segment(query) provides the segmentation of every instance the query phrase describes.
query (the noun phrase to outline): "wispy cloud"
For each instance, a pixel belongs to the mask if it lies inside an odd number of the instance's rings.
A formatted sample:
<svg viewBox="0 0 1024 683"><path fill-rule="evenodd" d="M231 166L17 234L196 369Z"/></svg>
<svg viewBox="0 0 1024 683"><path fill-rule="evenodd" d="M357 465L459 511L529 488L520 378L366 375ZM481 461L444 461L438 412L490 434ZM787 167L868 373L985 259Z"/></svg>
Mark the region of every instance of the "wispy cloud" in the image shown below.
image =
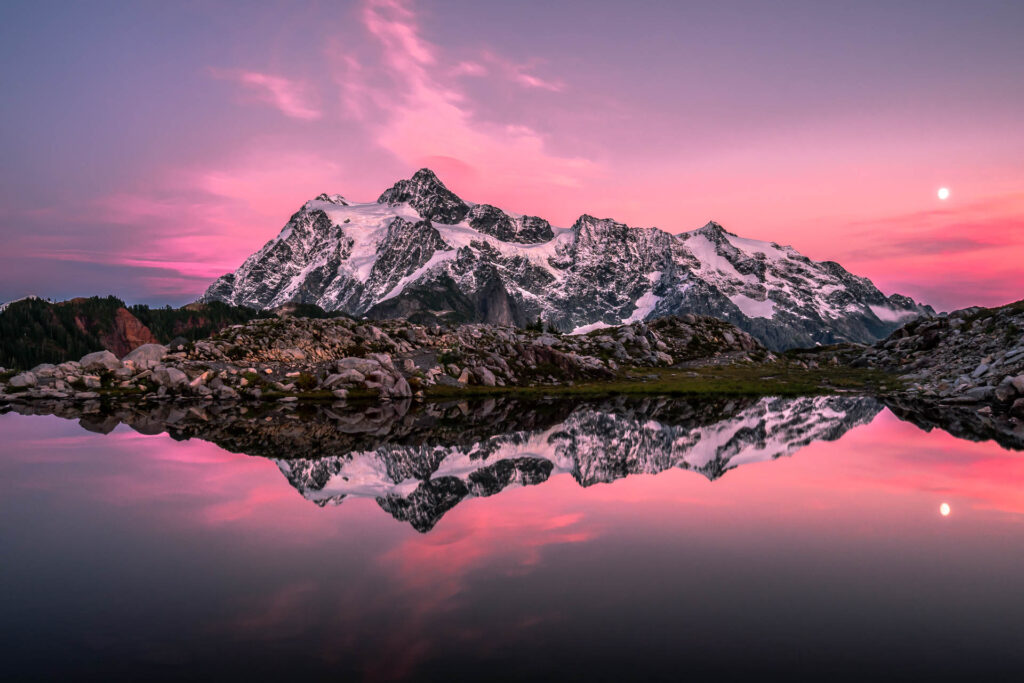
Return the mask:
<svg viewBox="0 0 1024 683"><path fill-rule="evenodd" d="M902 214L849 224L842 232L850 237L844 245L836 245L836 258L852 271L872 275L878 285L887 290L901 291L946 310L974 305L997 305L1020 299L1024 288L1024 271L1019 267L1024 259L1024 194L1014 193L980 199L968 204Z"/></svg>
<svg viewBox="0 0 1024 683"><path fill-rule="evenodd" d="M525 67L485 54L481 61L461 61L450 64L442 49L425 38L416 14L409 4L400 0L366 0L361 13L363 24L380 48L380 73L368 78L357 60L341 51L336 62L350 112L364 118L378 144L413 167L433 160L442 174L464 187L483 175L491 186L579 186L585 178L599 172L599 165L590 159L551 152L543 135L532 128L515 122L499 123L477 119L472 99L459 87L459 77L498 71L527 88L556 91L562 84L530 74Z"/></svg>
<svg viewBox="0 0 1024 683"><path fill-rule="evenodd" d="M459 62L451 71L452 76L462 76L479 77L495 75L524 87L559 92L565 89L564 82L539 76L534 72L537 66L536 62L521 64L504 58L490 51L486 50L480 53L478 59Z"/></svg>
<svg viewBox="0 0 1024 683"><path fill-rule="evenodd" d="M311 87L305 83L280 76L253 71L239 70L228 70L212 68L210 72L214 77L234 81L242 85L248 90L254 93L258 99L274 107L288 117L303 120L313 120L320 119L324 113L315 103L316 99Z"/></svg>

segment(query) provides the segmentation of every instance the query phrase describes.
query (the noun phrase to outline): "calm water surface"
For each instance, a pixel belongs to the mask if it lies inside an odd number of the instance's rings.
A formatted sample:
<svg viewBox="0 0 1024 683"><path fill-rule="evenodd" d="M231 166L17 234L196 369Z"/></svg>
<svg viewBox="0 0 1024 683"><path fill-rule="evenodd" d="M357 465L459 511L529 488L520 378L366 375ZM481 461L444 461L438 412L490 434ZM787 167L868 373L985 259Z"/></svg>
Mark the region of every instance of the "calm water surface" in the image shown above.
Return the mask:
<svg viewBox="0 0 1024 683"><path fill-rule="evenodd" d="M0 415L0 678L13 680L212 679L233 680L760 679L1020 680L1024 669L1024 454L987 442L964 441L938 429L927 433L868 399L685 403L666 400L583 405L465 404L419 411L218 416L205 413L113 416Z"/></svg>

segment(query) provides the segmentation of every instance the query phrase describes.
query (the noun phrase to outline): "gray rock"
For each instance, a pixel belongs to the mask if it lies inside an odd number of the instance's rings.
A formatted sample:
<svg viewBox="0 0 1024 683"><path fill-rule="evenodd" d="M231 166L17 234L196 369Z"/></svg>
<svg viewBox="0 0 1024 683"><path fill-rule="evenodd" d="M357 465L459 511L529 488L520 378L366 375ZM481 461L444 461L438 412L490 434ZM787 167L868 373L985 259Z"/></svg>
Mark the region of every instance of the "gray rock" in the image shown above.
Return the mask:
<svg viewBox="0 0 1024 683"><path fill-rule="evenodd" d="M496 379L493 373L485 367L477 366L472 369L473 374L480 385L491 387L496 386Z"/></svg>
<svg viewBox="0 0 1024 683"><path fill-rule="evenodd" d="M1011 379L1010 383L1019 394L1024 394L1024 373Z"/></svg>
<svg viewBox="0 0 1024 683"><path fill-rule="evenodd" d="M114 354L105 350L88 354L82 357L79 362L82 368L87 371L105 370L112 371L122 367L122 363Z"/></svg>
<svg viewBox="0 0 1024 683"><path fill-rule="evenodd" d="M971 378L975 379L979 378L988 371L989 365L985 363L980 363L976 368L971 374Z"/></svg>
<svg viewBox="0 0 1024 683"><path fill-rule="evenodd" d="M189 383L188 376L182 371L176 368L164 366L156 369L153 374L153 378L155 382L163 387L175 388Z"/></svg>
<svg viewBox="0 0 1024 683"><path fill-rule="evenodd" d="M995 399L1001 402L1006 402L1012 399L1017 393L1010 383L1005 383L997 386L994 391Z"/></svg>
<svg viewBox="0 0 1024 683"><path fill-rule="evenodd" d="M962 397L971 400L980 402L989 401L993 399L995 395L995 388L988 386L982 386L969 389L961 394Z"/></svg>
<svg viewBox="0 0 1024 683"><path fill-rule="evenodd" d="M1015 400L1010 409L1009 412L1012 416L1022 419L1024 419L1024 398L1019 398Z"/></svg>
<svg viewBox="0 0 1024 683"><path fill-rule="evenodd" d="M336 361L336 367L341 375L346 370L354 370L364 375L366 375L380 368L380 362L367 358L346 357Z"/></svg>
<svg viewBox="0 0 1024 683"><path fill-rule="evenodd" d="M122 361L132 361L139 368L150 367L149 364L161 362L168 352L168 348L159 344L144 344L131 351L123 357Z"/></svg>
<svg viewBox="0 0 1024 683"><path fill-rule="evenodd" d="M14 376L8 381L9 386L17 388L29 388L37 385L37 378L34 373L30 372L24 372Z"/></svg>
<svg viewBox="0 0 1024 683"><path fill-rule="evenodd" d="M390 391L390 395L395 398L407 398L412 396L412 391L410 386L404 377L399 377L391 388Z"/></svg>
<svg viewBox="0 0 1024 683"><path fill-rule="evenodd" d="M29 371L37 377L49 377L54 376L57 366L45 363L36 366Z"/></svg>

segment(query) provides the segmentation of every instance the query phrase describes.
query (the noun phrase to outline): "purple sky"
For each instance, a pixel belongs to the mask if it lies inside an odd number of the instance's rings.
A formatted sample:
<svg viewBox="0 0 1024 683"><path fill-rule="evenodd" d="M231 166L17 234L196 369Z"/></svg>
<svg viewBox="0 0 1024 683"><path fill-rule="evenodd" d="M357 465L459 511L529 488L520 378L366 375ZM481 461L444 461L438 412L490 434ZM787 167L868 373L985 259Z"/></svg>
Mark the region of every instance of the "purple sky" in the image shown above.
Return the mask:
<svg viewBox="0 0 1024 683"><path fill-rule="evenodd" d="M679 232L715 219L737 234L791 244L813 258L836 260L890 292L900 291L943 309L1024 299L1024 4L1018 2L516 3L367 1L347 3L5 3L0 9L0 244L0 301L31 293L58 298L111 292L133 302L184 304L272 236L305 200L327 190L364 202L421 166L430 166L459 195L569 224L583 212ZM935 196L942 185L953 193L944 203Z"/></svg>

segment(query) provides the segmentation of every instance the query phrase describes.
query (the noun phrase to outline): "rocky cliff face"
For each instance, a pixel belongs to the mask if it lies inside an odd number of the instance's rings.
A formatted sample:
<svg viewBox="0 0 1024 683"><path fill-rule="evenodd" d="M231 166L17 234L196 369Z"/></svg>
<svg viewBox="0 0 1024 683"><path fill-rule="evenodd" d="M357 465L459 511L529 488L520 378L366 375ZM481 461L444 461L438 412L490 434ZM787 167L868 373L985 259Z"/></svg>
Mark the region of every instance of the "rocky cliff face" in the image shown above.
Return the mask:
<svg viewBox="0 0 1024 683"><path fill-rule="evenodd" d="M869 343L883 337L907 321L934 311L900 295L884 296L869 280L852 275L835 262L814 262L790 247L742 238L713 222L691 232L671 234L655 228L634 228L613 220L583 215L569 228L554 228L542 218L509 213L489 204L471 204L454 195L429 169L421 169L411 179L399 181L374 203L350 203L335 195L323 195L306 203L278 235L233 272L214 281L202 299L268 309L292 301L317 304L324 309L373 318L406 317L417 322L479 322L520 325L540 317L563 331L584 330L681 313L708 315L732 322L774 349L847 341Z"/></svg>

